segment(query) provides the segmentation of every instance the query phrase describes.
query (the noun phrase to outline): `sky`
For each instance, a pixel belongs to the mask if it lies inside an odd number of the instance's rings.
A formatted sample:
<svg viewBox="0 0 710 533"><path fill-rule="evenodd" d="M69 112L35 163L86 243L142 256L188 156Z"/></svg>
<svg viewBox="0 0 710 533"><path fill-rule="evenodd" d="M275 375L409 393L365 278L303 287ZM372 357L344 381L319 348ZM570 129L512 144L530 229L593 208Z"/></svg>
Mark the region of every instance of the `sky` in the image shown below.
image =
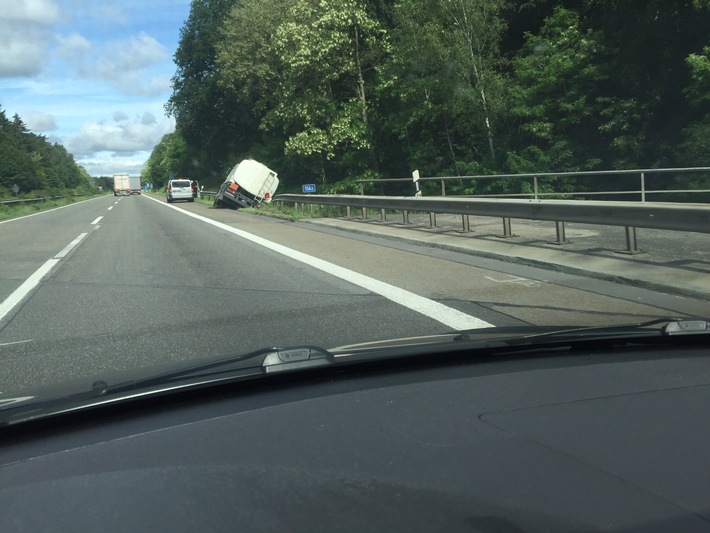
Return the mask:
<svg viewBox="0 0 710 533"><path fill-rule="evenodd" d="M164 106L172 92L170 79L176 73L173 57L178 44L180 30L190 13L190 0L0 0L0 107L9 119L17 113L30 131L45 136L48 141L62 144L92 176L104 176L120 173L139 174L154 147L164 135L174 131L174 119L165 115Z"/></svg>

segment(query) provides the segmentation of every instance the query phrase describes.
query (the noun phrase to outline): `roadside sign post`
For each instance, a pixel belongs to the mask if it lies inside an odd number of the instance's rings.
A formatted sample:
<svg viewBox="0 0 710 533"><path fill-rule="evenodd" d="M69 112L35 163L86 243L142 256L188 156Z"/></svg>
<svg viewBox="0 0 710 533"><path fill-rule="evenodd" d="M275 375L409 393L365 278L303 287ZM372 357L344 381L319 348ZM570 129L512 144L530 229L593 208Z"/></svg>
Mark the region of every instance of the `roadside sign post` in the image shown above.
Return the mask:
<svg viewBox="0 0 710 533"><path fill-rule="evenodd" d="M414 170L412 174L413 180L414 183L416 188L415 197L421 197L422 195L419 184L420 175L418 170Z"/></svg>
<svg viewBox="0 0 710 533"><path fill-rule="evenodd" d="M303 193L312 193L316 192L316 185L314 184L304 184L303 183L302 188ZM310 204L309 211L310 209L310 214L313 215L313 204Z"/></svg>

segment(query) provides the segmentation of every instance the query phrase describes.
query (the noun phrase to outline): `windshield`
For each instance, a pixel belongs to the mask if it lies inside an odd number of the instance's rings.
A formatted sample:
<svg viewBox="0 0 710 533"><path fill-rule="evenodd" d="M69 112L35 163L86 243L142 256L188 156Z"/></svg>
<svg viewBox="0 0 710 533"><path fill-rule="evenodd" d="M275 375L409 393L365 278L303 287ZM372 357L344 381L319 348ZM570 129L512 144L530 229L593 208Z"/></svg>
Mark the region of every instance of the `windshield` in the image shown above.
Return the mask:
<svg viewBox="0 0 710 533"><path fill-rule="evenodd" d="M116 374L138 378L273 347L313 346L326 349L405 338L486 330L486 339L509 335L514 327L573 328L641 324L662 318L710 317L710 3L705 0L563 1L450 0L156 0L150 1L19 0L4 3L0 28L0 398L71 384L114 383Z"/></svg>

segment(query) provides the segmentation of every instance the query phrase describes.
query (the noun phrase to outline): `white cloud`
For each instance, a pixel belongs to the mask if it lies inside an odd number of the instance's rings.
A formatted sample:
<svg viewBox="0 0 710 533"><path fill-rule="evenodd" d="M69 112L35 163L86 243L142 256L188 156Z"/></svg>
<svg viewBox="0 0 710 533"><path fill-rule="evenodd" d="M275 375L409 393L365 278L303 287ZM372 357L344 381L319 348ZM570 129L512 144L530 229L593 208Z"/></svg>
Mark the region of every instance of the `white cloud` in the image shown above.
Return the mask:
<svg viewBox="0 0 710 533"><path fill-rule="evenodd" d="M59 39L58 55L69 61L79 77L86 79L99 80L105 82L124 95L152 97L159 96L169 93L171 87L169 74L163 73L166 67L172 68L169 52L153 37L144 32L125 39L110 41L102 45L93 45L80 35L74 34Z"/></svg>
<svg viewBox="0 0 710 533"><path fill-rule="evenodd" d="M126 113L118 111L113 114L113 118L115 122L123 122L129 119L129 117Z"/></svg>
<svg viewBox="0 0 710 533"><path fill-rule="evenodd" d="M69 151L79 159L88 158L98 152L110 152L116 154L130 155L143 151L150 152L161 139L163 135L174 131L174 119L163 119L159 123L151 113L145 113L130 121L126 120L113 124L107 124L103 122L87 122L80 127L76 136L65 140L64 144Z"/></svg>
<svg viewBox="0 0 710 533"><path fill-rule="evenodd" d="M51 26L60 19L60 12L55 0L13 0L9 2L3 2L0 20L0 78L7 77L36 76L41 72L47 60L47 51L52 38Z"/></svg>
<svg viewBox="0 0 710 533"><path fill-rule="evenodd" d="M58 45L57 52L61 57L69 61L79 61L89 53L92 47L89 41L81 35L77 33L73 33L66 36L58 36L57 41Z"/></svg>
<svg viewBox="0 0 710 533"><path fill-rule="evenodd" d="M29 130L35 132L44 132L57 130L58 127L53 116L45 113L37 112L30 112L23 115L23 120Z"/></svg>

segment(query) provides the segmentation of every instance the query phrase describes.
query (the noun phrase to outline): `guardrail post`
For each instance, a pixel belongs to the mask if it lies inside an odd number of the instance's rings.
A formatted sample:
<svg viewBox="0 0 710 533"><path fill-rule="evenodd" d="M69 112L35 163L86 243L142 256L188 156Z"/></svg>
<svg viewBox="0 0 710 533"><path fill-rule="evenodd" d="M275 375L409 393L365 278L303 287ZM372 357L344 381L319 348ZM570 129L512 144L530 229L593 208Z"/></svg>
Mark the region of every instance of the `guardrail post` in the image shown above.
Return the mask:
<svg viewBox="0 0 710 533"><path fill-rule="evenodd" d="M409 223L409 214L408 210L404 210L402 211L403 215L403 223L404 225L408 225Z"/></svg>
<svg viewBox="0 0 710 533"><path fill-rule="evenodd" d="M633 255L643 253L642 250L638 249L637 242L636 232L636 228L632 226L626 226L625 229L626 239L626 243L627 247L626 250L621 250L617 253L621 253Z"/></svg>
<svg viewBox="0 0 710 533"><path fill-rule="evenodd" d="M533 176L533 181L534 195L534 199L539 199L538 196L538 181L537 176Z"/></svg>
<svg viewBox="0 0 710 533"><path fill-rule="evenodd" d="M465 232L470 232L470 224L469 215L462 215L462 227L463 227L462 231Z"/></svg>
<svg viewBox="0 0 710 533"><path fill-rule="evenodd" d="M641 203L645 202L645 173L641 172L640 176L641 180Z"/></svg>
<svg viewBox="0 0 710 533"><path fill-rule="evenodd" d="M550 244L562 245L567 244L571 244L572 242L567 240L566 238L565 225L564 221L556 221L556 232L557 240L553 242L550 242Z"/></svg>
<svg viewBox="0 0 710 533"><path fill-rule="evenodd" d="M351 206L347 205L349 206L346 206L346 218L351 218Z"/></svg>
<svg viewBox="0 0 710 533"><path fill-rule="evenodd" d="M381 209L381 221L383 221L383 222L387 220L386 217L386 211L385 209Z"/></svg>
<svg viewBox="0 0 710 533"><path fill-rule="evenodd" d="M440 183L441 183L441 196L446 196L446 193L445 180L442 179Z"/></svg>
<svg viewBox="0 0 710 533"><path fill-rule="evenodd" d="M514 235L513 235L511 227L511 220L509 217L505 217L501 220L503 220L503 233L502 238L508 238L516 236Z"/></svg>
<svg viewBox="0 0 710 533"><path fill-rule="evenodd" d="M362 210L362 217L363 219L367 219L368 217L368 212L366 207L363 207Z"/></svg>
<svg viewBox="0 0 710 533"><path fill-rule="evenodd" d="M360 191L360 195L364 195L364 184L362 183L359 184Z"/></svg>
<svg viewBox="0 0 710 533"><path fill-rule="evenodd" d="M430 221L430 228L433 228L437 226L436 219L436 214L435 212L431 212L429 213Z"/></svg>

